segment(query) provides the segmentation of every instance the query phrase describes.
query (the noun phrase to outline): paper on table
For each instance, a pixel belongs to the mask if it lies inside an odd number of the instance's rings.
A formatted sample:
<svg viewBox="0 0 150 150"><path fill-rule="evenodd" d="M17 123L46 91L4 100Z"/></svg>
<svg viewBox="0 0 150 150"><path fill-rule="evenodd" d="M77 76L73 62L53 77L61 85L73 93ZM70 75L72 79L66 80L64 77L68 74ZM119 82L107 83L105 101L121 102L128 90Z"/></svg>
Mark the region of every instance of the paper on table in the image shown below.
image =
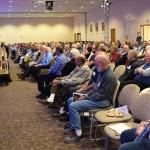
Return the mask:
<svg viewBox="0 0 150 150"><path fill-rule="evenodd" d="M114 124L108 125L108 127L120 134L124 131L131 128L132 127L130 127L123 123L116 123L118 124Z"/></svg>
<svg viewBox="0 0 150 150"><path fill-rule="evenodd" d="M129 114L129 111L127 105L124 106L120 107L119 107L114 110L116 110L123 113L127 115Z"/></svg>

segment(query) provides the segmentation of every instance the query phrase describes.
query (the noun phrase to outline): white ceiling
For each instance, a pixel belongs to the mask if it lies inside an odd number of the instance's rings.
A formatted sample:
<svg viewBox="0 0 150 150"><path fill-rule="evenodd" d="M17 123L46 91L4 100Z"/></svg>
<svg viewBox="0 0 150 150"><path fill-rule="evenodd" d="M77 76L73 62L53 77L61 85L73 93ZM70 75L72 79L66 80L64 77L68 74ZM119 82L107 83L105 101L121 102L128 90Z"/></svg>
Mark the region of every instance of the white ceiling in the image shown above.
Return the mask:
<svg viewBox="0 0 150 150"><path fill-rule="evenodd" d="M49 11L46 9L45 2L47 0L12 0L14 2L10 2L11 0L0 0L0 17L72 17L78 14L83 13L96 7L101 6L101 1L103 0L52 0L54 1L53 5L54 3L53 11Z"/></svg>

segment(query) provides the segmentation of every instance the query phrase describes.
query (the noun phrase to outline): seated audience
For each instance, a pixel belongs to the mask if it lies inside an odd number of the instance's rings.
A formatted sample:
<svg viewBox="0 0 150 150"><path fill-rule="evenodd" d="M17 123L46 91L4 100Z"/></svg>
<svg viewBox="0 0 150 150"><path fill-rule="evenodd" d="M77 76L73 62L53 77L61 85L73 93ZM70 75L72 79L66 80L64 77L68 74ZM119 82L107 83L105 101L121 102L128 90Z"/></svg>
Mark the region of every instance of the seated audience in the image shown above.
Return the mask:
<svg viewBox="0 0 150 150"><path fill-rule="evenodd" d="M82 137L82 131L81 126L80 113L86 111L97 108L105 108L109 107L112 103L113 94L116 86L117 86L117 79L113 73L109 68L109 64L110 62L108 57L103 53L101 53L95 57L95 67L96 67L98 72L98 76L96 81L93 87L85 93L86 95L87 96L82 96L77 99L77 100L73 102L73 98L72 97L68 99L68 106L70 122L70 127L67 129L65 129L65 132L73 132L76 134L72 137L66 137L65 140L66 143L75 142L79 141Z"/></svg>
<svg viewBox="0 0 150 150"><path fill-rule="evenodd" d="M57 56L56 61L53 66L52 66L48 72L48 74L43 74L38 76L37 79L38 89L41 93L35 97L40 98L46 98L46 95L45 86L49 85L51 82L52 81L57 77L60 77L62 75L61 72L63 68L65 65L69 60L63 53L63 48L59 47L56 47L55 53Z"/></svg>
<svg viewBox="0 0 150 150"><path fill-rule="evenodd" d="M130 50L128 53L127 57L127 61L125 65L126 65L126 71L125 72L119 79L121 83L128 80L133 80L134 76L135 78L135 72L134 74L135 69L141 66L143 62L137 58L137 52L134 50Z"/></svg>
<svg viewBox="0 0 150 150"><path fill-rule="evenodd" d="M91 71L89 67L85 64L85 59L84 55L79 55L75 60L76 64L76 68L67 76L65 76L59 79L54 80L52 86L51 93L55 93L55 96L53 106L59 109L60 108L64 106L64 103L66 99L66 97L73 93L75 91L81 88L81 85L88 81L90 79L91 75Z"/></svg>
<svg viewBox="0 0 150 150"><path fill-rule="evenodd" d="M99 43L94 43L92 49L92 55L88 57L90 57L88 61L87 60L87 65L91 68L95 67L94 66L94 60L95 56L99 54L101 52L103 52L104 48L105 47L100 48Z"/></svg>
<svg viewBox="0 0 150 150"><path fill-rule="evenodd" d="M120 52L119 54L118 49L116 45L114 45L110 47L110 52L111 50L109 57L111 63L116 63L120 58Z"/></svg>
<svg viewBox="0 0 150 150"><path fill-rule="evenodd" d="M44 44L42 47L44 50L44 55L41 61L38 62L38 63L28 67L24 72L25 73L19 74L16 75L20 78L20 79L25 80L25 78L30 76L31 74L33 78L36 79L37 75L40 73L41 69L46 69L50 67L50 64L53 58L51 51L51 50L50 48L45 46Z"/></svg>
<svg viewBox="0 0 150 150"><path fill-rule="evenodd" d="M129 46L127 45L123 45L123 46L120 58L115 64L116 67L120 65L125 65L127 60L127 55L129 50Z"/></svg>
<svg viewBox="0 0 150 150"><path fill-rule="evenodd" d="M133 80L130 80L122 82L121 88L122 87L128 84L137 84L140 88L140 90L142 90L146 88L150 87L150 50L147 50L145 54L145 63L140 67L135 70L135 76Z"/></svg>
<svg viewBox="0 0 150 150"><path fill-rule="evenodd" d="M140 51L138 53L138 58L141 58L139 59L144 58L145 54L145 52L147 45L147 41L142 41L141 48L140 46Z"/></svg>

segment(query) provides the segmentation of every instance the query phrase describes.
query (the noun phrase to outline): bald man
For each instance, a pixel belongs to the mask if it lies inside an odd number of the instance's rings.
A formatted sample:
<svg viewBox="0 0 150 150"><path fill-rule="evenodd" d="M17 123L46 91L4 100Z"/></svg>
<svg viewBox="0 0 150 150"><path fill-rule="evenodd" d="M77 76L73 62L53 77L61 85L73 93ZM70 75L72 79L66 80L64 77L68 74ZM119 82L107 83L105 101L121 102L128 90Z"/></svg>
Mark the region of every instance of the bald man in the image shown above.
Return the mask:
<svg viewBox="0 0 150 150"><path fill-rule="evenodd" d="M98 108L106 108L110 106L112 104L113 94L117 84L117 80L115 76L111 70L109 68L109 64L110 62L108 56L105 55L107 54L102 53L100 54L98 54L95 58L95 66L98 72L98 76L96 81L94 85L90 90L85 93L87 95L85 96L80 96L77 100L73 102L73 98L69 98L68 101L68 106L70 122L70 127L67 129L65 129L65 132L75 132L75 136L71 137L66 137L65 140L66 143L76 142L80 140L82 136L81 122L80 117L80 113L83 112L93 109Z"/></svg>

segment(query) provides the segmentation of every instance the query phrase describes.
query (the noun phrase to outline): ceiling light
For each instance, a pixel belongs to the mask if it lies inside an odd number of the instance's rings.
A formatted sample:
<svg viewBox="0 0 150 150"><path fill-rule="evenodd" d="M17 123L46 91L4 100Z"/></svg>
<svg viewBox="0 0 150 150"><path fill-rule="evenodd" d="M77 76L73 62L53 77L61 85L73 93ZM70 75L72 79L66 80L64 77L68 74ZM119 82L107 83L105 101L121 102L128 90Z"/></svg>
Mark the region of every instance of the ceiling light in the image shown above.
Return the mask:
<svg viewBox="0 0 150 150"><path fill-rule="evenodd" d="M108 7L112 4L111 1L112 0L103 0L101 6L102 7L106 8L107 7Z"/></svg>
<svg viewBox="0 0 150 150"><path fill-rule="evenodd" d="M74 10L76 9L72 10L74 12L77 10Z"/></svg>
<svg viewBox="0 0 150 150"><path fill-rule="evenodd" d="M40 0L39 0L38 3L44 3Z"/></svg>
<svg viewBox="0 0 150 150"><path fill-rule="evenodd" d="M37 5L34 5L34 8L37 8Z"/></svg>
<svg viewBox="0 0 150 150"><path fill-rule="evenodd" d="M11 8L13 6L8 6Z"/></svg>
<svg viewBox="0 0 150 150"><path fill-rule="evenodd" d="M14 1L11 0L8 2L12 3Z"/></svg>
<svg viewBox="0 0 150 150"><path fill-rule="evenodd" d="M82 9L85 7L83 6L79 7Z"/></svg>
<svg viewBox="0 0 150 150"><path fill-rule="evenodd" d="M95 2L92 1L89 3L93 4Z"/></svg>

